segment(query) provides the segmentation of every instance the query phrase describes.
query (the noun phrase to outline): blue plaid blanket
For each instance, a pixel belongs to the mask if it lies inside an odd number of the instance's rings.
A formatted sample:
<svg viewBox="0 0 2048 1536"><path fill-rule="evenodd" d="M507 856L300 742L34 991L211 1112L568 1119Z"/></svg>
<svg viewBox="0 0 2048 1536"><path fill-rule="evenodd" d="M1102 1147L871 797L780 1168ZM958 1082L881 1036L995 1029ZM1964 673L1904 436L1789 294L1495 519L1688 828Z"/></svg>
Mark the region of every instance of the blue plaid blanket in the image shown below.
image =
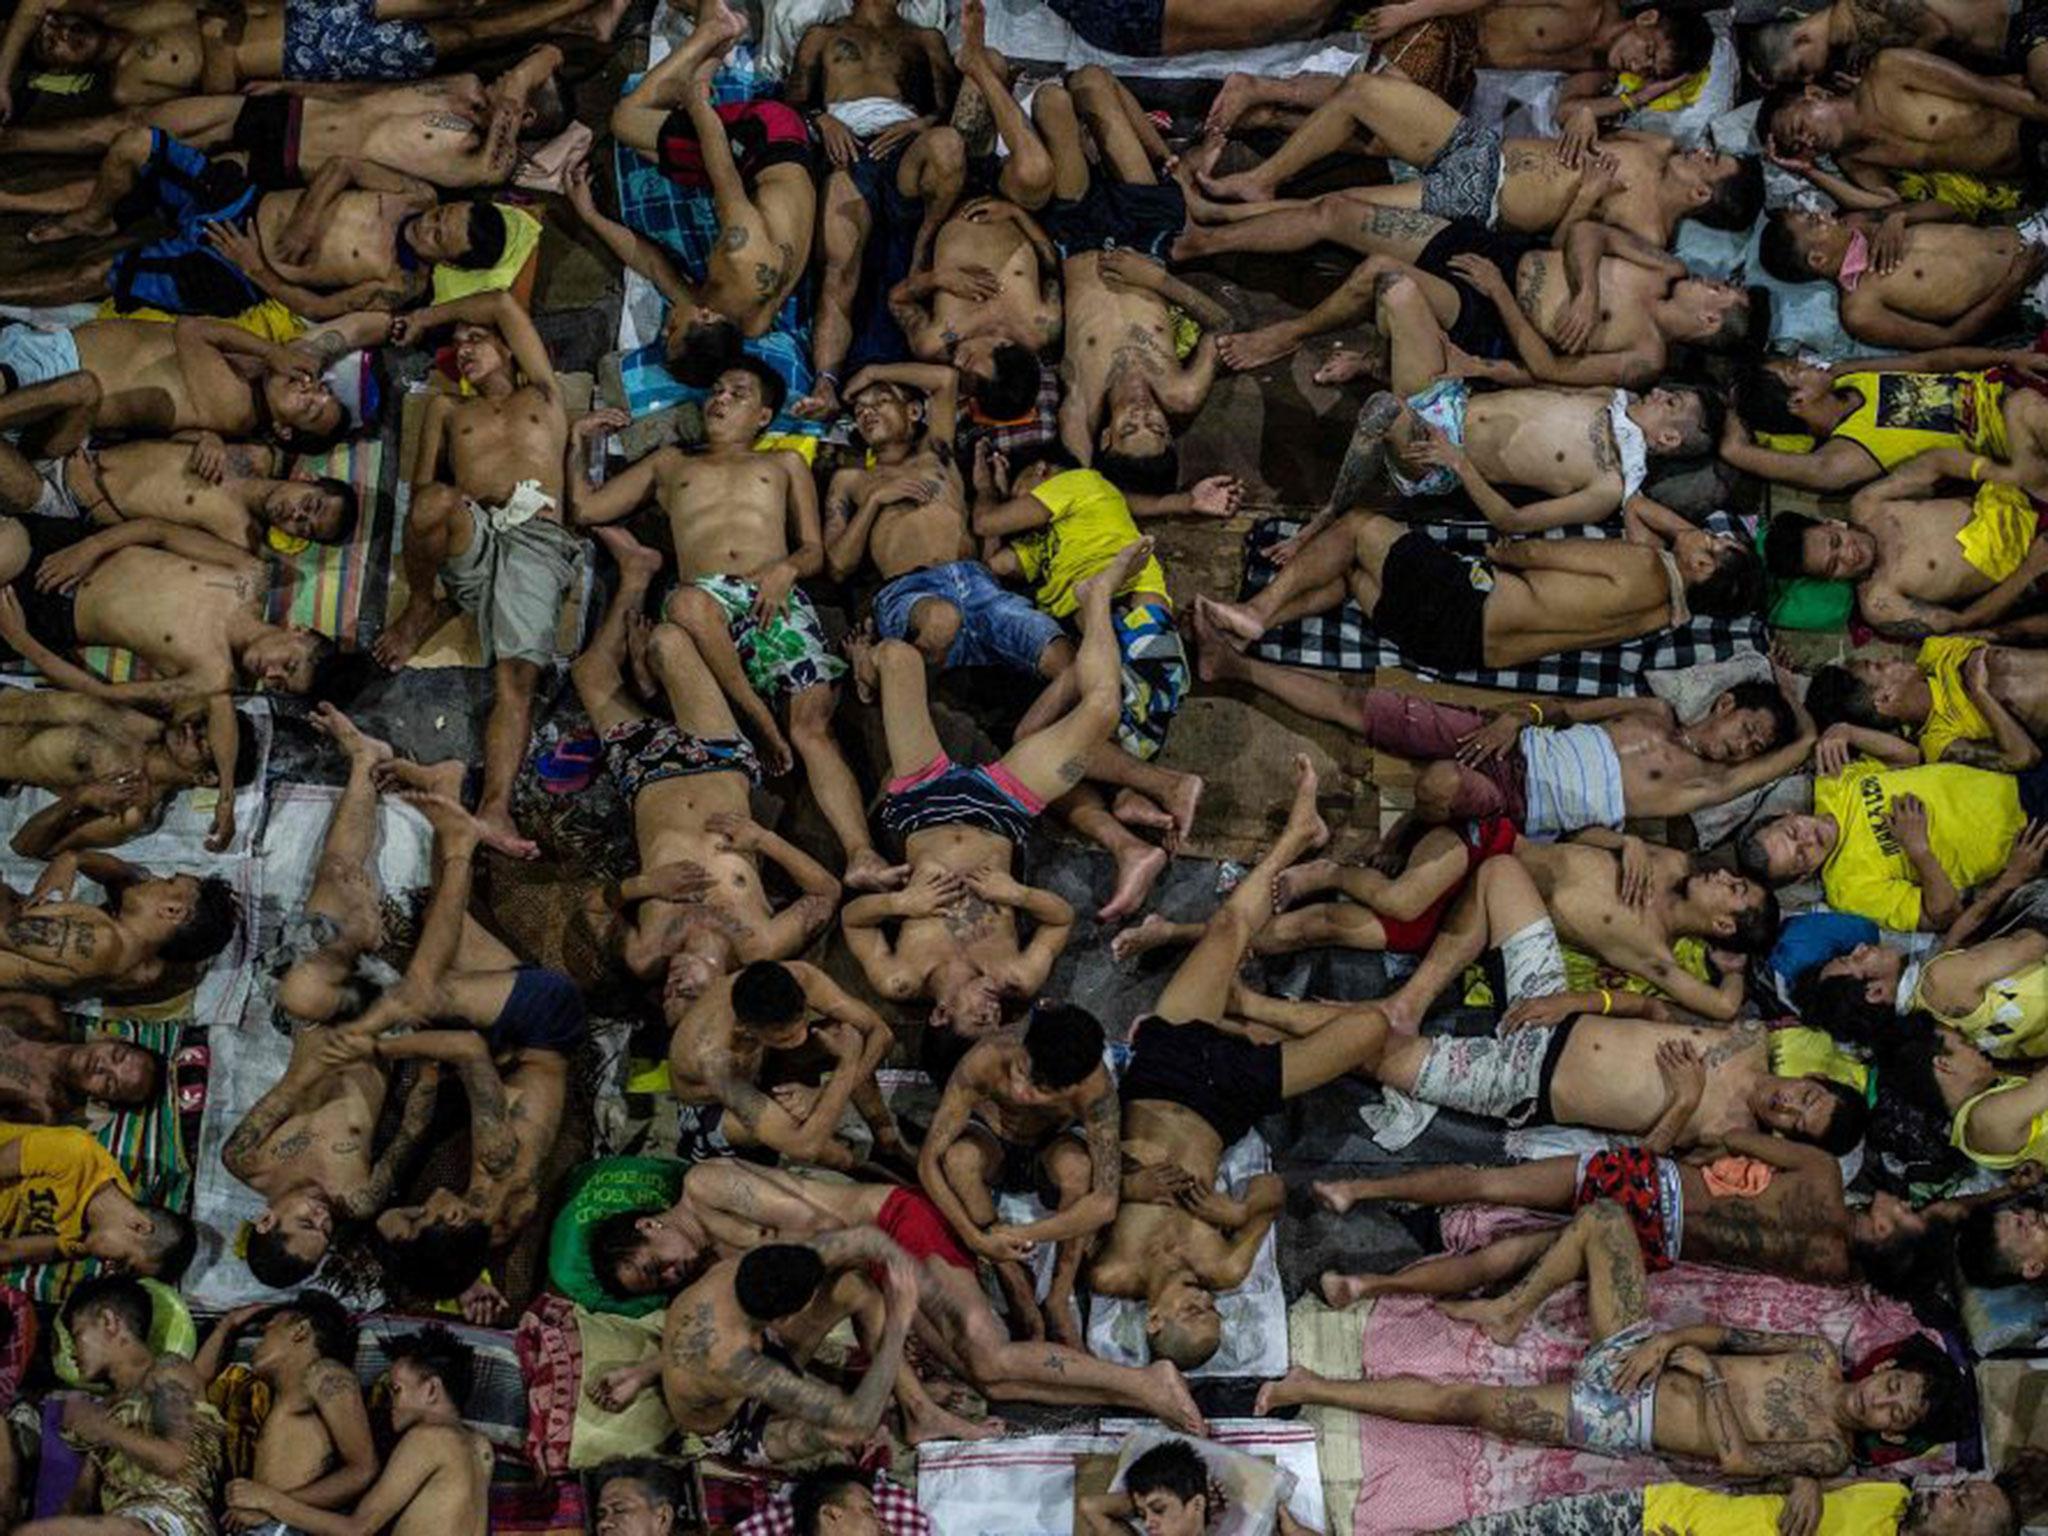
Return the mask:
<svg viewBox="0 0 2048 1536"><path fill-rule="evenodd" d="M624 145L613 145L622 222L660 245L676 258L685 275L700 282L719 227L714 202L709 193L691 194L668 180L650 160ZM743 348L785 377L791 403L809 393L813 378L810 354L811 309L808 285L800 285L791 295L768 333L745 342ZM620 360L628 408L636 418L686 401L701 401L707 392L682 385L666 370L664 349L658 339L626 353ZM745 40L734 48L713 79L713 101L720 104L778 95L774 81L759 72L752 48ZM822 434L822 426L783 415L770 430Z"/></svg>
<svg viewBox="0 0 2048 1536"><path fill-rule="evenodd" d="M1346 672L1368 672L1381 667L1404 667L1442 681L1512 690L1583 697L1640 695L1648 691L1647 672L1678 669L1751 651L1768 652L1769 631L1762 619L1695 616L1685 624L1614 646L1547 656L1522 667L1445 673L1412 664L1395 646L1379 637L1356 602L1347 598L1341 607L1274 630L1248 651L1259 659L1290 665ZM1249 535L1242 596L1254 594L1272 580L1277 570L1262 550L1301 526L1291 520L1265 519ZM1433 539L1463 553L1477 555L1501 535L1490 524L1416 524ZM1552 531L1546 536L1620 537L1619 525ZM1727 513L1714 513L1704 525L1719 532L1744 535L1744 527Z"/></svg>

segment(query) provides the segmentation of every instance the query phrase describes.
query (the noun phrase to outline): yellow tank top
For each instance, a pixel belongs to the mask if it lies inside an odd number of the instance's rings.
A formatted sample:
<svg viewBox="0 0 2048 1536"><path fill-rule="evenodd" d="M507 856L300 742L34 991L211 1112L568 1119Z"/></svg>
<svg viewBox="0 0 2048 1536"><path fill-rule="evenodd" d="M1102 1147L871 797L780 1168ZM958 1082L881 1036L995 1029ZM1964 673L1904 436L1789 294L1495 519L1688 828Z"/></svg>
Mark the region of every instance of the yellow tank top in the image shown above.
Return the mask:
<svg viewBox="0 0 2048 1536"><path fill-rule="evenodd" d="M1923 968L1915 990L1914 1005L1969 1036L1978 1047L1994 1057L2048 1058L2048 961L2042 961L1989 984L1976 1006L1962 1013L1942 1012L1926 1000L1928 973L1942 958L1938 957Z"/></svg>
<svg viewBox="0 0 2048 1536"><path fill-rule="evenodd" d="M1854 390L1861 398L1858 407L1838 425L1832 435L1862 445L1887 472L1930 448L1955 447L2002 456L2005 439L2001 403L2003 387L1981 373L1894 373L1868 372L1845 375L1834 382L1838 391Z"/></svg>
<svg viewBox="0 0 2048 1536"><path fill-rule="evenodd" d="M1951 1129L1951 1144L1981 1166L1995 1170L2016 1167L2020 1162L2033 1161L2048 1164L2048 1113L2037 1115L2028 1126L2028 1139L2019 1152L2009 1154L1984 1152L1970 1146L1968 1135L1969 1119L1978 1105L1999 1094L2012 1091L2025 1085L2028 1079L2017 1075L2006 1074L1999 1077L1992 1085L1970 1099L1956 1112Z"/></svg>

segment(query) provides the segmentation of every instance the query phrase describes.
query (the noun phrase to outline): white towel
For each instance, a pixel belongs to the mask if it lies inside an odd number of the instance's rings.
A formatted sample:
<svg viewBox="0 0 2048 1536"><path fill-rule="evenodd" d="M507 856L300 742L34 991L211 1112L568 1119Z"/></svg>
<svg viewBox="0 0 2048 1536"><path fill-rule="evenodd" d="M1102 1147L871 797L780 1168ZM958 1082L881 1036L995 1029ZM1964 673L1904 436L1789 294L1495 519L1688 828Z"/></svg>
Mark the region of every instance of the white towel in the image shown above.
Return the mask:
<svg viewBox="0 0 2048 1536"><path fill-rule="evenodd" d="M1060 16L1040 0L990 0L986 36L990 46L1014 62L1052 63L1071 70L1089 64L1100 64L1121 75L1175 78L1221 78L1233 72L1288 76L1308 66L1313 58L1317 72L1344 73L1351 67L1333 68L1333 53L1349 51L1353 61L1365 57L1365 44L1351 34L1338 34L1233 51L1210 51L1166 57L1128 57L1100 50L1080 39ZM1346 50L1343 44L1356 40L1356 49ZM948 32L957 41L957 25Z"/></svg>

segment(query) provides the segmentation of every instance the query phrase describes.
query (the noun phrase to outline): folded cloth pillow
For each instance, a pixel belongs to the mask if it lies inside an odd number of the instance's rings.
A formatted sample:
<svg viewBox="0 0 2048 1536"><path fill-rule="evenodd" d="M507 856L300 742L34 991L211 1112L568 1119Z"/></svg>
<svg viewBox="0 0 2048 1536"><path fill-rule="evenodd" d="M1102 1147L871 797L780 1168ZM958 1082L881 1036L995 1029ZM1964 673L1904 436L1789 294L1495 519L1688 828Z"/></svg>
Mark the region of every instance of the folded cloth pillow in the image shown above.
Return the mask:
<svg viewBox="0 0 2048 1536"><path fill-rule="evenodd" d="M591 1260L590 1229L616 1213L666 1210L677 1200L687 1165L670 1159L642 1157L612 1157L589 1162L572 1171L566 1183L562 1207L551 1229L548 1252L548 1271L553 1285L577 1304L590 1310L639 1317L663 1307L665 1299L658 1294L625 1300L614 1297L598 1279Z"/></svg>

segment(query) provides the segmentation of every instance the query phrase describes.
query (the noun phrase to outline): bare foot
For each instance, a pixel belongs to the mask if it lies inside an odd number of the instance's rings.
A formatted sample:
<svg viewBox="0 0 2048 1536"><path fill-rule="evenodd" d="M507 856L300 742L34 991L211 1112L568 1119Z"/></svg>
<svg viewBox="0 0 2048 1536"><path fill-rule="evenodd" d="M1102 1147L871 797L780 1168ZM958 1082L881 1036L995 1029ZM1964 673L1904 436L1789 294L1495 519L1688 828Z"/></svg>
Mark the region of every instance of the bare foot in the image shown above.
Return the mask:
<svg viewBox="0 0 2048 1536"><path fill-rule="evenodd" d="M511 858L530 861L539 858L540 850L537 844L520 833L508 810L479 811L477 819L485 844Z"/></svg>
<svg viewBox="0 0 2048 1536"><path fill-rule="evenodd" d="M1304 1401L1307 1392L1325 1380L1323 1376L1295 1365L1278 1381L1269 1381L1262 1385L1255 1400L1254 1415L1265 1416L1279 1408L1296 1405Z"/></svg>
<svg viewBox="0 0 2048 1536"><path fill-rule="evenodd" d="M373 643L372 653L376 661L385 668L394 670L405 665L420 646L453 612L452 606L437 601L430 596L409 601L397 620L386 626Z"/></svg>
<svg viewBox="0 0 2048 1536"><path fill-rule="evenodd" d="M790 772L794 764L793 750L770 712L763 706L759 715L748 720L748 733L754 741L766 777L780 777Z"/></svg>
<svg viewBox="0 0 2048 1536"><path fill-rule="evenodd" d="M1244 645L1263 639L1268 625L1248 604L1226 602L1199 595L1196 600L1198 635L1204 618L1220 636L1227 636L1233 649L1242 649Z"/></svg>
<svg viewBox="0 0 2048 1536"><path fill-rule="evenodd" d="M1227 135L1245 109L1258 82L1258 77L1244 72L1233 72L1228 76L1214 98L1204 121L1203 130L1206 135Z"/></svg>
<svg viewBox="0 0 2048 1536"><path fill-rule="evenodd" d="M623 582L644 589L661 570L663 563L660 553L640 542L623 525L598 525L590 530L595 538L606 547L621 570Z"/></svg>
<svg viewBox="0 0 2048 1536"><path fill-rule="evenodd" d="M1314 1199L1322 1208L1341 1216L1362 1200L1373 1198L1365 1189L1367 1181L1345 1180L1313 1181L1311 1188Z"/></svg>
<svg viewBox="0 0 2048 1536"><path fill-rule="evenodd" d="M1495 1343L1504 1346L1513 1345L1523 1331L1527 1319L1507 1296L1473 1301L1439 1301L1436 1308L1444 1317L1476 1327Z"/></svg>
<svg viewBox="0 0 2048 1536"><path fill-rule="evenodd" d="M1319 1277L1318 1288L1327 1306L1339 1309L1353 1305L1362 1300L1378 1296L1384 1289L1384 1277L1373 1275L1347 1275L1330 1270Z"/></svg>
<svg viewBox="0 0 2048 1536"><path fill-rule="evenodd" d="M1074 584L1072 589L1077 613L1086 614L1094 600L1102 601L1105 609L1128 580L1152 556L1155 540L1150 536L1145 536L1123 547L1106 566L1091 576Z"/></svg>
<svg viewBox="0 0 2048 1536"><path fill-rule="evenodd" d="M1264 174L1262 166L1236 173L1220 176L1204 174L1198 176L1198 182L1203 192L1218 201L1238 203L1273 201L1276 189Z"/></svg>
<svg viewBox="0 0 2048 1536"><path fill-rule="evenodd" d="M1049 1292L1042 1309L1050 1340L1084 1353L1086 1348L1080 1323L1079 1309L1072 1292Z"/></svg>
<svg viewBox="0 0 2048 1536"><path fill-rule="evenodd" d="M1223 629L1210 610L1208 599L1198 596L1193 607L1192 625L1197 646L1196 662L1198 676L1204 683L1237 676L1241 666L1238 647L1245 643Z"/></svg>
<svg viewBox="0 0 2048 1536"><path fill-rule="evenodd" d="M369 736L332 703L322 702L312 712L310 722L317 731L331 739L352 759L366 762L374 773L376 764L392 759L395 754L388 742Z"/></svg>
<svg viewBox="0 0 2048 1536"><path fill-rule="evenodd" d="M1174 832L1168 842L1169 849L1178 852L1191 836L1206 785L1202 776L1190 773L1180 774L1179 781L1163 802L1174 820Z"/></svg>
<svg viewBox="0 0 2048 1536"><path fill-rule="evenodd" d="M1208 1426L1179 1369L1170 1361L1160 1360L1144 1368L1144 1374L1153 1380L1153 1415L1184 1432L1196 1435L1206 1435Z"/></svg>
<svg viewBox="0 0 2048 1536"><path fill-rule="evenodd" d="M1027 1341L1041 1340L1045 1337L1044 1320L1028 1274L1021 1265L1005 1263L997 1266L997 1277L1005 1298L1011 1334Z"/></svg>
<svg viewBox="0 0 2048 1536"><path fill-rule="evenodd" d="M1391 1032L1407 1035L1417 1034L1429 1001L1417 997L1407 984L1394 993L1380 1000L1379 1006Z"/></svg>
<svg viewBox="0 0 2048 1536"><path fill-rule="evenodd" d="M1246 332L1229 333L1217 336L1217 355L1233 371L1244 372L1266 366L1287 356L1299 348L1300 341L1281 325L1273 325Z"/></svg>
<svg viewBox="0 0 2048 1536"><path fill-rule="evenodd" d="M1170 838L1176 831L1176 824L1173 816L1149 797L1130 787L1126 787L1119 790L1110 807L1112 815L1125 825L1136 829L1161 833Z"/></svg>
<svg viewBox="0 0 2048 1536"><path fill-rule="evenodd" d="M42 221L31 227L26 236L29 244L47 244L114 233L117 227L114 219L101 215L90 215L82 211Z"/></svg>
<svg viewBox="0 0 2048 1536"><path fill-rule="evenodd" d="M1339 866L1333 859L1319 859L1296 865L1282 871L1273 881L1273 899L1276 910L1284 910L1305 897L1328 889L1336 883Z"/></svg>
<svg viewBox="0 0 2048 1536"><path fill-rule="evenodd" d="M1156 912L1146 916L1138 925L1121 930L1111 940L1112 960L1123 963L1175 941L1174 926Z"/></svg>
<svg viewBox="0 0 2048 1536"><path fill-rule="evenodd" d="M1310 849L1319 849L1328 842L1329 834L1327 824L1316 809L1318 777L1311 759L1304 752L1295 756L1292 766L1295 777L1295 788L1286 830L1290 832L1298 831L1305 835Z"/></svg>
<svg viewBox="0 0 2048 1536"><path fill-rule="evenodd" d="M626 615L626 667L636 693L643 699L662 699L665 695L648 655L648 644L654 626L644 613L635 608Z"/></svg>
<svg viewBox="0 0 2048 1536"><path fill-rule="evenodd" d="M388 792L412 790L460 799L467 775L466 765L456 758L429 765L394 756L376 765L373 771L373 781L379 789Z"/></svg>
<svg viewBox="0 0 2048 1536"><path fill-rule="evenodd" d="M908 864L890 866L872 846L856 851L847 858L842 884L851 889L873 891L896 890L904 884L911 872Z"/></svg>
<svg viewBox="0 0 2048 1536"><path fill-rule="evenodd" d="M1313 382L1326 386L1338 386L1359 378L1373 376L1372 361L1368 354L1358 349L1340 346L1331 352L1312 374Z"/></svg>
<svg viewBox="0 0 2048 1536"><path fill-rule="evenodd" d="M474 848L484 835L483 830L475 817L452 795L415 789L402 791L399 797L423 814L434 832L436 851L444 854L465 852Z"/></svg>
<svg viewBox="0 0 2048 1536"><path fill-rule="evenodd" d="M857 696L864 703L874 703L879 693L879 673L875 658L877 637L872 624L865 624L847 633L843 644L846 655L852 670Z"/></svg>
<svg viewBox="0 0 2048 1536"><path fill-rule="evenodd" d="M1097 912L1097 920L1103 923L1120 922L1134 914L1148 899L1152 889L1170 861L1170 856L1164 849L1147 844L1116 854L1116 881L1111 897Z"/></svg>
<svg viewBox="0 0 2048 1536"><path fill-rule="evenodd" d="M715 60L748 32L749 24L745 17L731 9L726 0L700 0L696 24L698 30L705 33L709 46L708 57Z"/></svg>
<svg viewBox="0 0 2048 1536"><path fill-rule="evenodd" d="M969 1420L929 1400L927 1405L914 1414L908 1409L903 1410L905 1442L914 1447L930 1441L943 1440L977 1441L1001 1437L1007 1427L1001 1419Z"/></svg>

